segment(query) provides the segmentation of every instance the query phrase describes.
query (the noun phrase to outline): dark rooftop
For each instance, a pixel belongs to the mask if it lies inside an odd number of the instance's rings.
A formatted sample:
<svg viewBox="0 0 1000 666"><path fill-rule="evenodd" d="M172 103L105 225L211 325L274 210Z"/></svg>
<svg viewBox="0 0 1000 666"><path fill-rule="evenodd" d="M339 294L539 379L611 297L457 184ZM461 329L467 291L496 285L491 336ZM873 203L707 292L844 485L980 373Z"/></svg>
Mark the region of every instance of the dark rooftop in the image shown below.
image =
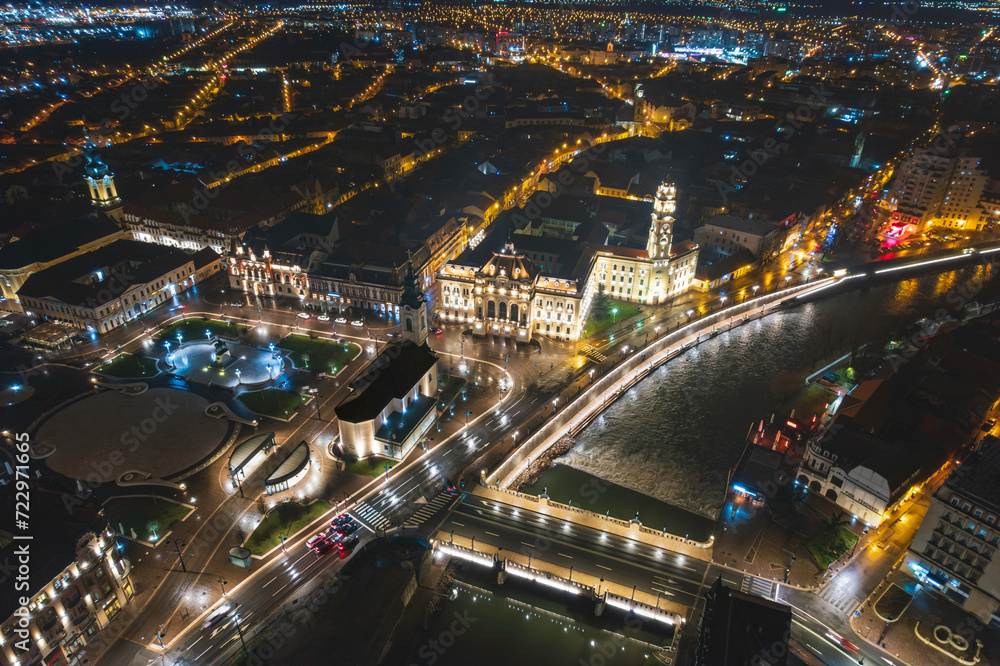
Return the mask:
<svg viewBox="0 0 1000 666"><path fill-rule="evenodd" d="M350 397L336 407L337 418L347 422L356 423L375 419L382 410L394 399L399 399L406 395L438 360L435 354L427 347L409 343L388 345L368 367L374 378L363 388L356 392L356 397Z"/></svg>
<svg viewBox="0 0 1000 666"><path fill-rule="evenodd" d="M82 246L89 244L119 232L120 228L111 220L102 216L77 219L53 226L35 228L21 239L0 248L0 269L17 269L36 262L51 262L77 250Z"/></svg>

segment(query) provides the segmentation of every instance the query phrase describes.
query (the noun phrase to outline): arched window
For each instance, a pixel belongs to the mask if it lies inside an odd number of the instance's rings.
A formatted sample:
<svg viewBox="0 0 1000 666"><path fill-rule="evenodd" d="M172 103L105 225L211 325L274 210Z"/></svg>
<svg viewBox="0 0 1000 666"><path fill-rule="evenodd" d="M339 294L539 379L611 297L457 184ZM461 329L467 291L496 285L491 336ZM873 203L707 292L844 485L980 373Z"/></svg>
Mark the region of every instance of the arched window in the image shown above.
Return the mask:
<svg viewBox="0 0 1000 666"><path fill-rule="evenodd" d="M492 300L487 301L487 318L495 318L496 314L496 303Z"/></svg>
<svg viewBox="0 0 1000 666"><path fill-rule="evenodd" d="M499 302L499 319L503 320L507 318L507 302Z"/></svg>
<svg viewBox="0 0 1000 666"><path fill-rule="evenodd" d="M518 304L512 304L510 311L510 319L515 322L517 322L519 318L519 308Z"/></svg>
<svg viewBox="0 0 1000 666"><path fill-rule="evenodd" d="M406 328L407 332L412 332L413 330L412 323L412 319L408 318L404 321L406 321Z"/></svg>

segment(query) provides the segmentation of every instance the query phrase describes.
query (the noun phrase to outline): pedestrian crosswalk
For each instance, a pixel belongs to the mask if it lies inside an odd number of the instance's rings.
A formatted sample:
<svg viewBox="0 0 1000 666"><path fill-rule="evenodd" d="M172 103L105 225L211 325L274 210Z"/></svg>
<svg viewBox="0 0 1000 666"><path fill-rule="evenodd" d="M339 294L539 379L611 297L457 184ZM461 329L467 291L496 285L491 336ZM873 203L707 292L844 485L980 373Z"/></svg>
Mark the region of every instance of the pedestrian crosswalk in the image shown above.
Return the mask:
<svg viewBox="0 0 1000 666"><path fill-rule="evenodd" d="M741 585L741 592L761 596L770 599L775 599L775 590L776 584L772 581L748 575L745 575Z"/></svg>
<svg viewBox="0 0 1000 666"><path fill-rule="evenodd" d="M859 603L855 598L853 593L849 590L845 590L842 585L838 585L834 582L830 582L816 593L818 596L837 609L842 612L850 612Z"/></svg>
<svg viewBox="0 0 1000 666"><path fill-rule="evenodd" d="M587 345L583 347L580 353L585 356L599 363L604 361L607 357L596 349L591 345Z"/></svg>
<svg viewBox="0 0 1000 666"><path fill-rule="evenodd" d="M373 531L384 530L390 526L391 521L380 512L365 501L357 505L350 513L360 524L367 527Z"/></svg>
<svg viewBox="0 0 1000 666"><path fill-rule="evenodd" d="M435 513L441 509L451 501L454 496L447 491L443 491L425 504L405 522L405 527L417 527L421 525Z"/></svg>

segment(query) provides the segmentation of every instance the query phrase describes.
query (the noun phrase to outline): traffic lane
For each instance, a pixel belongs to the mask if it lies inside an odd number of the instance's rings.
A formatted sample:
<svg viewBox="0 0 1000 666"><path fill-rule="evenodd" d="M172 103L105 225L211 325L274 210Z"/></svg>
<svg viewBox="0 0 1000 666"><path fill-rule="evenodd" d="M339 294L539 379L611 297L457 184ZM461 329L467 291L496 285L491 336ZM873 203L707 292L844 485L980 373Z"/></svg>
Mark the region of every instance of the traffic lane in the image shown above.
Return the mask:
<svg viewBox="0 0 1000 666"><path fill-rule="evenodd" d="M591 540L571 534L568 538L545 530L543 540L539 540L539 530L493 521L478 515L463 513L455 510L439 529L470 539L474 536L482 542L525 555L530 551L532 556L554 564L563 566L624 585L636 585L638 589L689 606L697 601L705 563L691 560L679 561L675 553L665 554L661 550L661 559L634 556L626 543L603 542L598 536Z"/></svg>
<svg viewBox="0 0 1000 666"><path fill-rule="evenodd" d="M637 590L666 599L685 606L693 605L697 599L697 592L692 592L669 584L666 579L668 571L641 564L635 564L623 559L566 543L554 542L546 549L541 549L532 531L512 528L471 517L453 513L438 529L466 539L471 539L515 553L524 553L528 550L539 551L532 554L532 558L568 568L572 567L575 572L614 582L626 587L635 586Z"/></svg>
<svg viewBox="0 0 1000 666"><path fill-rule="evenodd" d="M457 475L473 460L482 454L485 448L499 442L499 436L512 430L521 417L528 412L534 412L536 404L540 404L544 399L527 400L523 392L507 401L501 409L495 408L482 420L451 436L449 445L435 449L421 457L415 478L411 469L410 474L391 476L389 482L364 501L398 525L400 517L417 509L412 503L420 496L440 491L442 482L446 479L458 482Z"/></svg>
<svg viewBox="0 0 1000 666"><path fill-rule="evenodd" d="M184 659L194 660L190 663L211 663L212 650L223 656L236 649L231 643L238 637L232 617L237 614L245 637L256 632L256 622L267 622L284 606L303 594L306 587L314 587L328 580L349 558L340 558L334 550L319 557L303 544L289 548L286 556L277 565L272 575L264 575L229 595L224 603L233 608L238 603L238 613L232 613L213 627L199 626L183 639L185 644L179 651ZM366 532L351 552L350 557L370 538Z"/></svg>
<svg viewBox="0 0 1000 666"><path fill-rule="evenodd" d="M866 666L900 666L897 662L856 637L849 629L845 632L833 629L809 614L793 607L792 636L829 666L846 666L862 663ZM856 653L843 645L827 632L833 632L849 642Z"/></svg>
<svg viewBox="0 0 1000 666"><path fill-rule="evenodd" d="M501 504L475 496L469 496L454 509L456 513L502 524L509 528L530 530L543 535L548 539L599 552L607 556L617 557L626 556L634 563L645 564L655 561L661 573L669 573L690 586L700 587L702 577L709 563L674 552L639 542L629 538L607 533L571 522L508 505Z"/></svg>

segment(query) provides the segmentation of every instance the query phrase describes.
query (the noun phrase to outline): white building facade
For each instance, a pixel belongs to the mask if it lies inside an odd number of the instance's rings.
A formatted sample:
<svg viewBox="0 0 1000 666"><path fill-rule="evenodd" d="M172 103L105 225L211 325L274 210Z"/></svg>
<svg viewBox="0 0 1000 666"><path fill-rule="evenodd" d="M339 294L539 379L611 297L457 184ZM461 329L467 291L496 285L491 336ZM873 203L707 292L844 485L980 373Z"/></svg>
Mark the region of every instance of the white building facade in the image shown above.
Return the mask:
<svg viewBox="0 0 1000 666"><path fill-rule="evenodd" d="M470 323L475 335L491 334L526 342L538 335L569 341L577 340L582 333L594 298L602 288L608 296L615 299L646 304L662 303L687 291L693 285L699 247L691 242L673 244L673 231L676 194L672 184L662 183L655 199L647 245L644 250L612 246L590 246L577 262L578 272L555 274L540 270L510 243L479 266L464 255L448 263L436 276L441 291L438 312L443 321Z"/></svg>

